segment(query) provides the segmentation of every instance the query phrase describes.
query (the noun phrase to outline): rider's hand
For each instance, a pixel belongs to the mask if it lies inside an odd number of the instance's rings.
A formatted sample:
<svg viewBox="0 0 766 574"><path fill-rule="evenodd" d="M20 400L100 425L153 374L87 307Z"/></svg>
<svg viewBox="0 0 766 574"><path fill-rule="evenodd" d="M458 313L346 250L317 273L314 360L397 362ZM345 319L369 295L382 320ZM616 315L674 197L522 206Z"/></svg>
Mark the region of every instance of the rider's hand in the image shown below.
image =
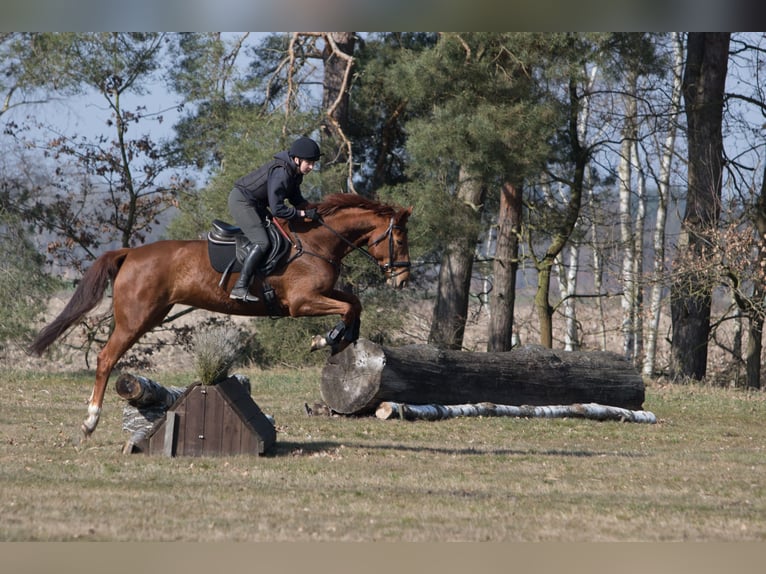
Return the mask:
<svg viewBox="0 0 766 574"><path fill-rule="evenodd" d="M317 221L320 220L320 216L315 208L309 208L304 211L305 217L305 218L309 219L313 221Z"/></svg>

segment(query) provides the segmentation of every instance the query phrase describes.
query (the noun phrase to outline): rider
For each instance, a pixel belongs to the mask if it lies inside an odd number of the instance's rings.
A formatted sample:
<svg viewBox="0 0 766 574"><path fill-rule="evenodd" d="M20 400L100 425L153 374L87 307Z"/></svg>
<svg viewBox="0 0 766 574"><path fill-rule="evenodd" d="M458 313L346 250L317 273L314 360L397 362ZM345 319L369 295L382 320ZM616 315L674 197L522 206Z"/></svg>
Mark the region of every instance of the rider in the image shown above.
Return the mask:
<svg viewBox="0 0 766 574"><path fill-rule="evenodd" d="M259 301L258 297L249 293L249 287L252 277L268 250L269 241L264 222L268 215L289 220L301 218L312 220L320 219L315 208L305 209L307 201L301 193L300 186L304 176L312 171L321 154L318 144L309 137L298 137L288 149L277 153L272 160L237 180L229 195L228 206L232 217L249 240L248 250L243 262L241 273L230 294L230 298L250 302ZM287 199L291 205L285 205Z"/></svg>

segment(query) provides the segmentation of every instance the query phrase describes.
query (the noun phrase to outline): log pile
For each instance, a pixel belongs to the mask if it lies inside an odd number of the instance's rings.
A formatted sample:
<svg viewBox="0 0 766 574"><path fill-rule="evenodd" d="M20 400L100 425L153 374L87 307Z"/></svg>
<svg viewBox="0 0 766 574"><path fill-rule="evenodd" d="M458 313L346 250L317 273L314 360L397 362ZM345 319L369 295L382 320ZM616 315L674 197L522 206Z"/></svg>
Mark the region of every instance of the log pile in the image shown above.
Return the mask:
<svg viewBox="0 0 766 574"><path fill-rule="evenodd" d="M342 414L372 414L383 402L417 405L456 405L486 403L513 406L529 406L595 404L640 411L644 402L645 392L643 380L628 360L614 353L593 351L583 352L566 352L535 346L528 346L502 353L487 353L441 350L428 345L411 345L394 348L379 345L363 338L339 353L329 357L323 369L321 384L322 399L332 411Z"/></svg>

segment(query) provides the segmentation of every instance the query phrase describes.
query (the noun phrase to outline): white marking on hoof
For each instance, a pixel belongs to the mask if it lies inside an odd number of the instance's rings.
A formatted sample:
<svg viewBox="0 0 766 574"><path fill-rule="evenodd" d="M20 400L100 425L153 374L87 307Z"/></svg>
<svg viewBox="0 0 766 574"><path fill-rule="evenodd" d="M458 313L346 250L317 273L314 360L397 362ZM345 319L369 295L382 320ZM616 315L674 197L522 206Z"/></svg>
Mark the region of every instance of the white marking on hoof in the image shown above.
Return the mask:
<svg viewBox="0 0 766 574"><path fill-rule="evenodd" d="M84 420L82 424L81 429L83 433L86 437L90 436L94 431L99 421L101 412L101 408L94 405L89 405L88 410L88 417Z"/></svg>
<svg viewBox="0 0 766 574"><path fill-rule="evenodd" d="M311 344L310 351L315 351L325 347L329 344L328 343L325 337L321 335L316 335L311 339Z"/></svg>

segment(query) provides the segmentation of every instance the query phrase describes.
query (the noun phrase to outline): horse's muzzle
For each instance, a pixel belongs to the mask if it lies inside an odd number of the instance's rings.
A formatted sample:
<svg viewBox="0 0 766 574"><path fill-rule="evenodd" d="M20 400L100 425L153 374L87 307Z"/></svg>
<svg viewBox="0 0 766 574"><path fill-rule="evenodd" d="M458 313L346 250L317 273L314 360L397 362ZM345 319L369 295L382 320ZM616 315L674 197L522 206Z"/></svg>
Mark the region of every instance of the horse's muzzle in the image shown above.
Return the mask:
<svg viewBox="0 0 766 574"><path fill-rule="evenodd" d="M398 290L402 289L406 287L409 279L409 272L400 274L397 275L389 276L386 282L388 286Z"/></svg>

